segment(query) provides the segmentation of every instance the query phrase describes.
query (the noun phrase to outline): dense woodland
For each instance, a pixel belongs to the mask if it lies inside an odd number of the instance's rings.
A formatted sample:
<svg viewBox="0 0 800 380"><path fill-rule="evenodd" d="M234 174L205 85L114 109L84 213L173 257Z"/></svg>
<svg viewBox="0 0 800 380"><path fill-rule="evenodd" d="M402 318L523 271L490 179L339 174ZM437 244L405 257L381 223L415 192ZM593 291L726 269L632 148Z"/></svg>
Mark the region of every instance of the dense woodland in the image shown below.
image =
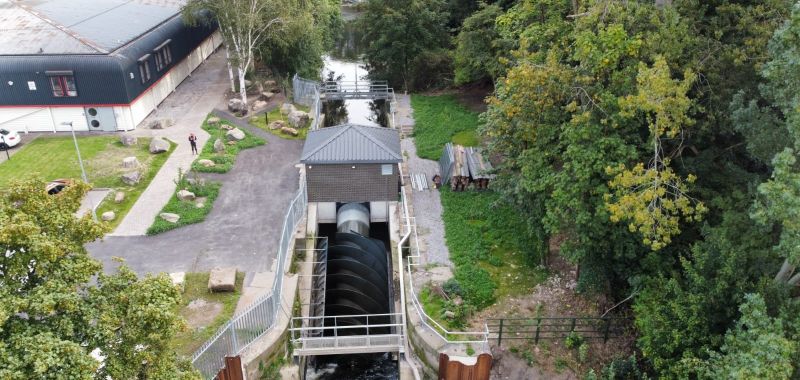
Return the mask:
<svg viewBox="0 0 800 380"><path fill-rule="evenodd" d="M532 257L547 257L545 241L560 242L558 252L579 269L579 290L626 301L615 311L633 314L637 338L636 368L622 365L603 372L608 378L714 378L769 379L800 378L800 272L800 171L795 152L800 146L800 5L784 0L748 1L715 0L633 1L555 0L481 1L467 0L371 0L366 3L363 29L370 44L366 59L373 76L391 81L398 89L423 90L431 86L489 85L488 109L482 116L481 137L489 152L498 159L496 189L524 215L531 241L527 248Z"/></svg>

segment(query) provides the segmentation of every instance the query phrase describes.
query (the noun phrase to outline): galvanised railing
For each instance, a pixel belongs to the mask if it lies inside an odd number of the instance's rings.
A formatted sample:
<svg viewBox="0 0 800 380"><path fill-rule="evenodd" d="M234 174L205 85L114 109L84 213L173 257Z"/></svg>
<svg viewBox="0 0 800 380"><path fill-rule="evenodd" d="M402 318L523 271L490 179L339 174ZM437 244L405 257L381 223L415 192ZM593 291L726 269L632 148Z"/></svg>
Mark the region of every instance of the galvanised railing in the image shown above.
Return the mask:
<svg viewBox="0 0 800 380"><path fill-rule="evenodd" d="M292 81L293 89L293 99L294 103L305 105L309 107L314 116L309 129L314 130L321 128L319 124L321 112L321 106L320 83L302 78L295 74Z"/></svg>
<svg viewBox="0 0 800 380"><path fill-rule="evenodd" d="M303 219L307 204L307 194L305 184L301 177L300 187L292 201L285 216L277 257L278 263L275 274L275 281L271 292L261 297L245 310L233 316L230 321L220 328L216 334L199 348L192 357L192 364L199 370L203 377L209 379L213 378L224 365L224 357L238 355L254 341L264 335L275 326L278 316L278 312L282 309L281 304L284 274L291 244L297 224Z"/></svg>

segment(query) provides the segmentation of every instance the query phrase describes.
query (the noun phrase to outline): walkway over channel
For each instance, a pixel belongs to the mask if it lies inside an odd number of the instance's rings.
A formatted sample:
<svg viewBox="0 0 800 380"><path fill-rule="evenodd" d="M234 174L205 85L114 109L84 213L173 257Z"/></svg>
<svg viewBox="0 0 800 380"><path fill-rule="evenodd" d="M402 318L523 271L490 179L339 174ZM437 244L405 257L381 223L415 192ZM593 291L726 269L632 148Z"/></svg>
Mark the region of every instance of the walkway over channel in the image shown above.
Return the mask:
<svg viewBox="0 0 800 380"><path fill-rule="evenodd" d="M392 99L394 94L393 89L389 87L387 81L325 81L320 88L321 96L326 100L354 100L352 99L385 100Z"/></svg>
<svg viewBox="0 0 800 380"><path fill-rule="evenodd" d="M403 319L402 313L393 313L389 314L349 315L322 317L296 317L292 319L292 326L299 326L290 329L294 352L296 356L394 352L404 352ZM358 324L350 324L354 320L358 320Z"/></svg>

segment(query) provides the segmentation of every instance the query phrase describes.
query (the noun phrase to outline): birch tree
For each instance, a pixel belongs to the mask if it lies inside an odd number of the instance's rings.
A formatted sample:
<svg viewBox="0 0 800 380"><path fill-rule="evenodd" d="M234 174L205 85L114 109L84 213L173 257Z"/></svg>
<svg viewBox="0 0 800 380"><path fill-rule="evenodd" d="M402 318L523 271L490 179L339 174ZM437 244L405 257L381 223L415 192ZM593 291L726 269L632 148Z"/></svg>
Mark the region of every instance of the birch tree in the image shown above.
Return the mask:
<svg viewBox="0 0 800 380"><path fill-rule="evenodd" d="M294 0L189 0L183 10L184 19L190 25L196 25L200 23L208 25L217 24L227 49L226 55L232 91L236 91L233 76L233 69L235 68L239 85L239 92L242 101L247 105L247 96L245 82L246 74L253 64L256 48L265 40L274 37L288 21L289 15L294 5Z"/></svg>

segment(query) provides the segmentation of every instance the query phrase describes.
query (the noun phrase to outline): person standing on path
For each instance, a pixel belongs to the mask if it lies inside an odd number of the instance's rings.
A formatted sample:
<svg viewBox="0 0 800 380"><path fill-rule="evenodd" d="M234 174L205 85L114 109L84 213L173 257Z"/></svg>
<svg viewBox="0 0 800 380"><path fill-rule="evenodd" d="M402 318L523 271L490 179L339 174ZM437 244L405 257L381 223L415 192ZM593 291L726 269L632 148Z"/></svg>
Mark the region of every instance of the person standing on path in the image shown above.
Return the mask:
<svg viewBox="0 0 800 380"><path fill-rule="evenodd" d="M197 142L196 144L197 139L196 135L194 133L190 133L189 137L190 147L191 145L192 154L194 155L198 154L197 147Z"/></svg>

